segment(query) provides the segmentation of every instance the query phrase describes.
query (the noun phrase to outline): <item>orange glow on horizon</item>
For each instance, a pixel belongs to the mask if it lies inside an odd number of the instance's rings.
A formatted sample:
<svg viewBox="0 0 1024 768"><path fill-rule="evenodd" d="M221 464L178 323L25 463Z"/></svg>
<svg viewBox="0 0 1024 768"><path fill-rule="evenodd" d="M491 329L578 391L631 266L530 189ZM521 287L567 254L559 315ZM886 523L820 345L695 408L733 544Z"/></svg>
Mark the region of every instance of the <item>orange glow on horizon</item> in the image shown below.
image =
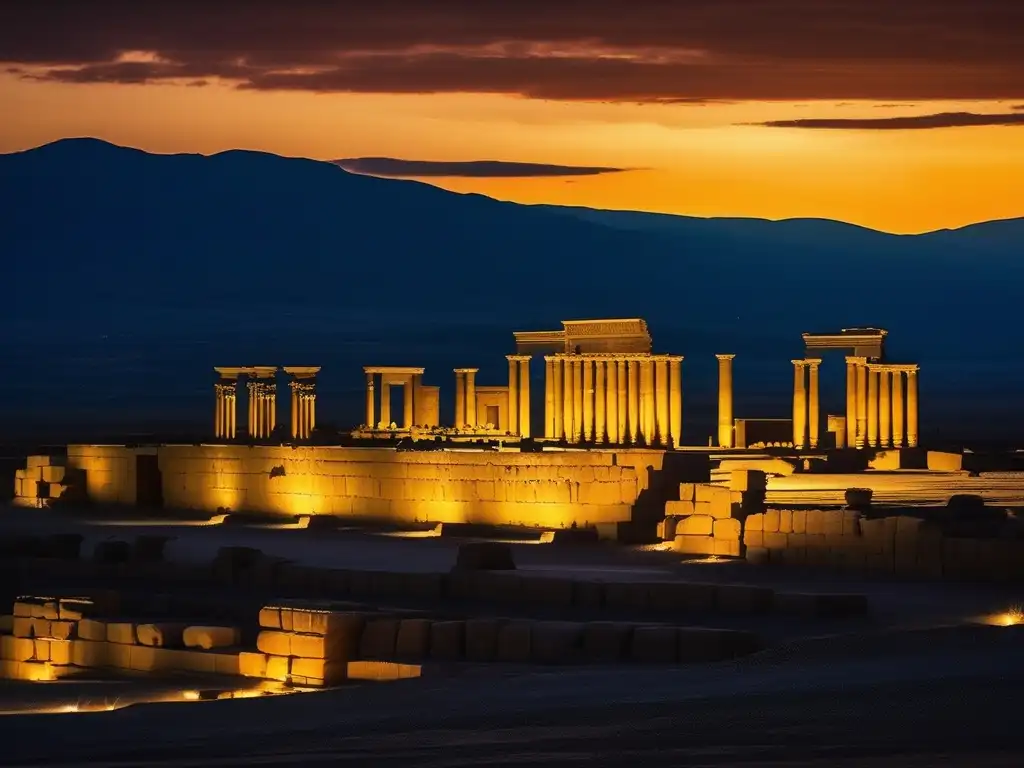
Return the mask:
<svg viewBox="0 0 1024 768"><path fill-rule="evenodd" d="M759 127L751 123L802 118L878 118L962 111L1007 112L1007 104L936 102L893 108L871 102L833 103L748 102L697 106L543 101L507 96L467 94L408 95L318 94L243 91L218 83L199 88L176 85L80 85L30 81L0 74L0 96L7 118L0 132L0 152L16 151L70 136L91 136L156 152L215 152L237 147L321 159L376 156L423 160L496 160L637 169L594 176L530 178L431 178L424 181L457 192L475 192L506 200L710 216L833 218L896 233L911 233L1024 215L1024 127L978 127L919 130L832 130Z"/></svg>

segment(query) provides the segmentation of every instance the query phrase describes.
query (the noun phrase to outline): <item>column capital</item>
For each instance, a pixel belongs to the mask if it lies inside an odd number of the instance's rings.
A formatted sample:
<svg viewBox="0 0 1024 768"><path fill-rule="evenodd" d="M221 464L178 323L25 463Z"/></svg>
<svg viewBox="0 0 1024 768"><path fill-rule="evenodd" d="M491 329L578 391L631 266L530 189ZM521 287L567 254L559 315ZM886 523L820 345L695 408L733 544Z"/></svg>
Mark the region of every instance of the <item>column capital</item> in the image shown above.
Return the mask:
<svg viewBox="0 0 1024 768"><path fill-rule="evenodd" d="M868 358L863 356L847 356L845 359L848 364L863 365L867 365Z"/></svg>
<svg viewBox="0 0 1024 768"><path fill-rule="evenodd" d="M314 378L320 371L322 367L316 366L284 366L282 369L286 374L294 376L296 378Z"/></svg>
<svg viewBox="0 0 1024 768"><path fill-rule="evenodd" d="M716 354L715 357L720 361L729 361L735 358L737 354Z"/></svg>
<svg viewBox="0 0 1024 768"><path fill-rule="evenodd" d="M810 367L818 367L822 362L822 358L806 358L805 361Z"/></svg>
<svg viewBox="0 0 1024 768"><path fill-rule="evenodd" d="M512 354L506 355L506 359L510 362L520 362L529 361L533 358L531 355Z"/></svg>
<svg viewBox="0 0 1024 768"><path fill-rule="evenodd" d="M799 367L806 366L809 362L805 359L795 359L790 361L795 367Z"/></svg>
<svg viewBox="0 0 1024 768"><path fill-rule="evenodd" d="M658 356L660 360L665 361L672 363L681 362L684 360L684 356L680 355L662 355Z"/></svg>
<svg viewBox="0 0 1024 768"><path fill-rule="evenodd" d="M479 368L456 368L452 370L457 374L474 374L479 372Z"/></svg>

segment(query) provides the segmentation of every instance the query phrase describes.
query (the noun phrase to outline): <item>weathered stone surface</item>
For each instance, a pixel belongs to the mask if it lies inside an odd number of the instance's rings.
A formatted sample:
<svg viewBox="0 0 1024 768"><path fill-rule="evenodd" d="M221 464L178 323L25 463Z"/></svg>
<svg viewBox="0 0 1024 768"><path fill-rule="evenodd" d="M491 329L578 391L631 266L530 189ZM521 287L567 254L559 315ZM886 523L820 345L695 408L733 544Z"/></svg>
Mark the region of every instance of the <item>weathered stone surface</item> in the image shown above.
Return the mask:
<svg viewBox="0 0 1024 768"><path fill-rule="evenodd" d="M400 624L399 619L389 618L372 618L367 620L364 626L359 647L360 657L368 659L389 660L394 658L396 654L397 640Z"/></svg>
<svg viewBox="0 0 1024 768"><path fill-rule="evenodd" d="M442 660L462 660L465 655L465 621L439 621L433 623L431 627L431 641L430 652L431 658Z"/></svg>
<svg viewBox="0 0 1024 768"><path fill-rule="evenodd" d="M490 618L466 619L465 626L465 656L468 661L485 662L492 661L497 657L499 632L503 622L499 619Z"/></svg>
<svg viewBox="0 0 1024 768"><path fill-rule="evenodd" d="M153 623L149 624L142 624L137 627L136 633L139 644L154 647L180 647L182 643L183 633L185 629L185 625L178 623Z"/></svg>
<svg viewBox="0 0 1024 768"><path fill-rule="evenodd" d="M515 570L515 565L510 545L499 542L472 542L459 545L455 569L464 570Z"/></svg>
<svg viewBox="0 0 1024 768"><path fill-rule="evenodd" d="M783 613L820 618L835 618L866 615L869 608L867 597L861 594L840 594L776 592L773 603L775 610Z"/></svg>
<svg viewBox="0 0 1024 768"><path fill-rule="evenodd" d="M678 655L678 649L677 628L664 626L636 626L633 631L631 640L630 657L633 661L649 663L673 663L677 661Z"/></svg>
<svg viewBox="0 0 1024 768"><path fill-rule="evenodd" d="M614 663L622 661L628 657L633 630L633 624L617 622L599 622L589 622L584 625L582 645L582 658L589 662Z"/></svg>
<svg viewBox="0 0 1024 768"><path fill-rule="evenodd" d="M543 663L565 663L577 660L581 652L583 633L583 625L571 622L549 621L533 622L531 634L531 658L535 661Z"/></svg>
<svg viewBox="0 0 1024 768"><path fill-rule="evenodd" d="M422 659L428 655L430 649L431 621L427 619L402 619L399 623L399 627L396 639L395 654L398 659Z"/></svg>
<svg viewBox="0 0 1024 768"><path fill-rule="evenodd" d="M677 653L679 662L701 662L725 660L753 653L761 648L760 639L750 631L710 628L683 627L678 629L676 637L678 642Z"/></svg>
<svg viewBox="0 0 1024 768"><path fill-rule="evenodd" d="M770 588L743 584L717 584L716 589L716 604L718 609L727 613L759 613L771 610L774 595L774 591Z"/></svg>
<svg viewBox="0 0 1024 768"><path fill-rule="evenodd" d="M510 620L501 624L498 629L496 655L497 661L508 662L527 662L531 659L532 647L532 622L524 620Z"/></svg>

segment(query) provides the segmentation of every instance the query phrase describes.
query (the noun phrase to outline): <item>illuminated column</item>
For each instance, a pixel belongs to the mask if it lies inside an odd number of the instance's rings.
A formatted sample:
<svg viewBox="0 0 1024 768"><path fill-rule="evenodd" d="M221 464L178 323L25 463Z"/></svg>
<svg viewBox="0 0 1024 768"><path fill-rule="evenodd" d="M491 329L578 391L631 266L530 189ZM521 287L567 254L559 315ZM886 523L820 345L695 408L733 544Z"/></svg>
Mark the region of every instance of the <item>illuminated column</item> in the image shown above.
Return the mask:
<svg viewBox="0 0 1024 768"><path fill-rule="evenodd" d="M606 426L606 402L605 377L606 361L603 359L594 360L596 365L595 378L595 441L598 443L604 443L607 439ZM615 365L612 361L611 365Z"/></svg>
<svg viewBox="0 0 1024 768"><path fill-rule="evenodd" d="M593 362L592 358L583 358L582 363L583 372L582 389L582 417L583 425L582 442L588 442L593 439L594 427L594 399Z"/></svg>
<svg viewBox="0 0 1024 768"><path fill-rule="evenodd" d="M583 399L582 364L581 358L577 357L572 361L573 377L573 430L572 434L573 438L573 442L577 443L581 442L583 429Z"/></svg>
<svg viewBox="0 0 1024 768"><path fill-rule="evenodd" d="M545 356L545 400L544 423L544 437L551 439L555 438L554 419L554 364L553 359L549 356Z"/></svg>
<svg viewBox="0 0 1024 768"><path fill-rule="evenodd" d="M681 439L682 415L681 370L682 357L675 356L670 358L670 400L669 404L670 416L670 436L673 448L679 449Z"/></svg>
<svg viewBox="0 0 1024 768"><path fill-rule="evenodd" d="M508 355L506 358L508 362L508 390L507 413L507 431L514 435L519 433L518 427L519 413L518 391L517 384L517 367L518 357L514 355Z"/></svg>
<svg viewBox="0 0 1024 768"><path fill-rule="evenodd" d="M236 426L237 412L237 384L234 382L230 382L226 400L227 414L227 432L226 437L232 440L236 438L237 430Z"/></svg>
<svg viewBox="0 0 1024 768"><path fill-rule="evenodd" d="M475 377L479 369L473 368L465 369L466 379L466 389L465 402L467 423L473 428L478 427L476 387Z"/></svg>
<svg viewBox="0 0 1024 768"><path fill-rule="evenodd" d="M370 430L374 429L376 425L375 418L374 385L374 373L366 373L365 419L365 423ZM293 437L297 432L297 418L295 415L296 404L295 395L293 389Z"/></svg>
<svg viewBox="0 0 1024 768"><path fill-rule="evenodd" d="M894 447L899 448L903 446L903 430L904 424L903 413L903 402L902 371L898 368L892 370L892 403L893 443Z"/></svg>
<svg viewBox="0 0 1024 768"><path fill-rule="evenodd" d="M867 380L867 364L865 358L860 358L857 368L857 436L856 447L860 449L864 448L866 444L867 430L867 415L868 403Z"/></svg>
<svg viewBox="0 0 1024 768"><path fill-rule="evenodd" d="M403 392L403 428L407 430L411 429L415 422L414 417L414 390L413 377L411 374L402 386Z"/></svg>
<svg viewBox="0 0 1024 768"><path fill-rule="evenodd" d="M808 359L809 373L809 413L808 417L809 431L809 442L810 448L817 448L819 444L820 414L819 395L819 371L820 359Z"/></svg>
<svg viewBox="0 0 1024 768"><path fill-rule="evenodd" d="M465 427L467 423L465 397L465 373L463 369L455 369L456 382L455 393L455 407L454 428L461 429Z"/></svg>
<svg viewBox="0 0 1024 768"><path fill-rule="evenodd" d="M562 358L556 356L553 360L553 437L557 439L562 439L564 435L564 396L563 391L564 379Z"/></svg>
<svg viewBox="0 0 1024 768"><path fill-rule="evenodd" d="M219 383L215 385L215 428L214 433L216 438L223 438L225 435L225 429L224 425L225 419L225 407L224 400L223 385Z"/></svg>
<svg viewBox="0 0 1024 768"><path fill-rule="evenodd" d="M616 404L615 408L616 420L616 432L619 444L626 442L627 426L626 387L627 389L626 365L625 360L619 359L615 361L616 369Z"/></svg>
<svg viewBox="0 0 1024 768"><path fill-rule="evenodd" d="M846 446L852 448L856 445L857 405L857 378L856 374L857 362L860 358L852 357L846 357Z"/></svg>
<svg viewBox="0 0 1024 768"><path fill-rule="evenodd" d="M391 385L382 376L381 387L381 401L380 405L381 421L384 425L384 429L389 429L392 422L391 413Z"/></svg>
<svg viewBox="0 0 1024 768"><path fill-rule="evenodd" d="M277 391L277 386L275 382L269 382L266 386L267 422L265 429L265 437L270 437L276 429L277 407L276 397Z"/></svg>
<svg viewBox="0 0 1024 768"><path fill-rule="evenodd" d="M641 426L644 445L653 446L655 442L655 409L654 386L654 362L649 358L644 358L641 364Z"/></svg>
<svg viewBox="0 0 1024 768"><path fill-rule="evenodd" d="M618 430L619 421L618 406L618 397L619 381L617 360L609 359L607 363L606 388L606 424L609 444L620 444L624 439Z"/></svg>
<svg viewBox="0 0 1024 768"><path fill-rule="evenodd" d="M250 381L247 383L248 397L248 435L249 439L255 439L258 437L257 430L257 419L259 395L258 396L259 383L255 381Z"/></svg>
<svg viewBox="0 0 1024 768"><path fill-rule="evenodd" d="M656 433L659 444L663 447L668 445L669 416L668 393L668 360L662 357L655 361L656 384L655 388L656 406Z"/></svg>
<svg viewBox="0 0 1024 768"><path fill-rule="evenodd" d="M634 445L640 441L640 408L639 362L635 359L630 359L628 363L628 424L629 436Z"/></svg>
<svg viewBox="0 0 1024 768"><path fill-rule="evenodd" d="M719 386L718 393L718 445L723 448L734 448L733 386L732 364L735 354L719 354L715 356L718 361Z"/></svg>
<svg viewBox="0 0 1024 768"><path fill-rule="evenodd" d="M879 384L878 388L879 394L879 446L885 448L890 447L892 442L891 424L890 373L886 367L879 367Z"/></svg>
<svg viewBox="0 0 1024 768"><path fill-rule="evenodd" d="M288 384L291 392L290 402L291 408L291 437L297 440L300 436L300 395L298 390L300 386L298 381L293 381ZM372 375L368 374L368 392L372 394ZM372 399L369 402L372 408ZM372 412L369 417L372 421Z"/></svg>
<svg viewBox="0 0 1024 768"><path fill-rule="evenodd" d="M316 423L316 397L315 390L312 389L312 385L307 385L309 388L306 397L308 405L306 436L308 440L315 429Z"/></svg>
<svg viewBox="0 0 1024 768"><path fill-rule="evenodd" d="M867 365L868 391L867 420L867 445L871 447L878 447L878 416L879 408L878 385L878 373L874 366Z"/></svg>
<svg viewBox="0 0 1024 768"><path fill-rule="evenodd" d="M793 444L796 449L803 449L806 445L806 430L807 396L805 380L806 376L806 360L791 360L794 367L793 425Z"/></svg>
<svg viewBox="0 0 1024 768"><path fill-rule="evenodd" d="M916 365L907 369L907 445L912 448L917 447L918 443L918 391L917 374L919 369Z"/></svg>
<svg viewBox="0 0 1024 768"><path fill-rule="evenodd" d="M530 356L520 357L519 394L519 416L518 421L519 433L522 438L531 438L531 433L530 374Z"/></svg>
<svg viewBox="0 0 1024 768"><path fill-rule="evenodd" d="M563 380L563 436L566 441L571 442L573 433L573 369L572 360L566 356L562 362L564 371Z"/></svg>

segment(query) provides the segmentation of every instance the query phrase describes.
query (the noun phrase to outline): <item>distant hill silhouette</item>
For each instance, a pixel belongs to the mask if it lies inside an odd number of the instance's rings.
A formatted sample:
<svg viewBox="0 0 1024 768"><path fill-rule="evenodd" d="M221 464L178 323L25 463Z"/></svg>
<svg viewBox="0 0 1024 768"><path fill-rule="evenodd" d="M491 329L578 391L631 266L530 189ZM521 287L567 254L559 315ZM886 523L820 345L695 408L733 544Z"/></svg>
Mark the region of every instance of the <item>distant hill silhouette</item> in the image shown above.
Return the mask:
<svg viewBox="0 0 1024 768"><path fill-rule="evenodd" d="M421 364L450 399L453 365L481 364L481 380L502 383L513 330L554 327L560 319L612 316L647 318L658 349L685 354L688 419L697 443L713 420L714 352L737 351L737 415L787 415L792 358L802 355L799 332L871 324L890 329L892 355L922 362L923 426L977 427L980 418L1005 432L1023 427L1016 401L1024 380L1016 343L1024 220L995 222L919 236L896 236L827 220L711 219L551 206L526 206L444 191L426 184L350 174L330 163L244 151L199 155L155 155L90 139L70 139L0 157L0 221L7 294L0 313L6 330L0 343L10 373L0 385L0 412L10 424L205 423L212 403L210 366L217 364L323 364L321 415L343 424L359 421L363 364ZM828 408L841 411L839 362L835 362Z"/></svg>

